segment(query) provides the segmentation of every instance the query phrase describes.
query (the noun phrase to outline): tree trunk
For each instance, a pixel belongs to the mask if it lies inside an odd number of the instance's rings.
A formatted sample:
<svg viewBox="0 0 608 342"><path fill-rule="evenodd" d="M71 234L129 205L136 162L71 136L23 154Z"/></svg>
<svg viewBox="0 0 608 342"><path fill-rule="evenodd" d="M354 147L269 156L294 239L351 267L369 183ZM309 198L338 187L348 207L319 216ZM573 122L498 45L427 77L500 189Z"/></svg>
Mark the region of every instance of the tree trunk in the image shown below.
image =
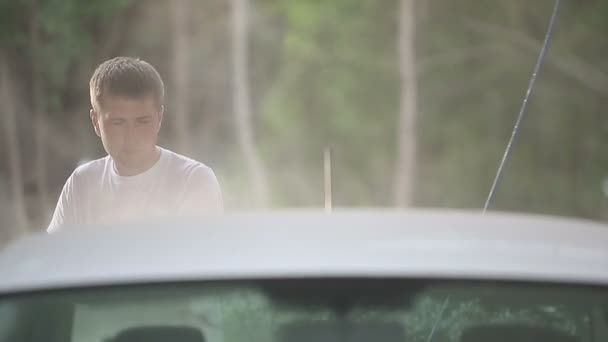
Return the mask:
<svg viewBox="0 0 608 342"><path fill-rule="evenodd" d="M47 138L47 132L45 122L45 117L47 109L45 98L43 81L42 76L43 71L40 67L38 52L40 49L39 31L37 10L34 4L30 24L30 42L32 74L32 111L34 119L35 143L34 162L36 184L38 199L39 213L38 217L42 222L46 221L52 213L48 201L48 197L49 193L48 188L47 171L47 146L46 142Z"/></svg>
<svg viewBox="0 0 608 342"><path fill-rule="evenodd" d="M400 110L398 129L398 152L395 176L395 187L394 200L396 206L411 206L413 198L413 188L415 173L416 151L416 143L417 95L417 83L415 63L415 0L400 0L399 34L399 62L401 83Z"/></svg>
<svg viewBox="0 0 608 342"><path fill-rule="evenodd" d="M252 124L251 103L249 84L248 67L248 62L249 4L249 0L232 0L232 43L233 85L234 93L233 102L235 117L235 121L239 146L244 156L249 177L253 187L254 205L259 206L266 206L268 203L268 191L266 175L263 165L255 146Z"/></svg>
<svg viewBox="0 0 608 342"><path fill-rule="evenodd" d="M15 227L6 227L11 230L8 235L15 236L26 231L29 226L26 209L23 185L20 154L14 97L15 96L12 92L13 86L11 78L9 74L10 70L7 58L1 50L0 52L0 104L1 116L3 120L5 145L7 149L8 161L9 180L11 187L11 191L13 206L13 212L15 220Z"/></svg>
<svg viewBox="0 0 608 342"><path fill-rule="evenodd" d="M190 0L175 0L170 2L172 7L173 59L174 90L173 99L174 106L173 121L175 130L174 134L177 142L177 148L180 153L189 154L192 152L192 142L190 129L191 98L190 83L190 57L189 14L192 8Z"/></svg>

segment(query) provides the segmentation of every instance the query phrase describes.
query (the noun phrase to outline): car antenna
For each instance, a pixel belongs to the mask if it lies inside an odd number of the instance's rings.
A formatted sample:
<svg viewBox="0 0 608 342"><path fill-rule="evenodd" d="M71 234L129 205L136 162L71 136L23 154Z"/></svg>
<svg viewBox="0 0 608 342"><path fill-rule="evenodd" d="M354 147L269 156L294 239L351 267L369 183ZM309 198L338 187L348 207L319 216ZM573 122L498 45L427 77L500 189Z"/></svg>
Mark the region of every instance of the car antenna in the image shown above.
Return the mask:
<svg viewBox="0 0 608 342"><path fill-rule="evenodd" d="M329 214L332 212L332 183L331 154L331 150L329 147L325 147L324 152L324 186L325 212Z"/></svg>
<svg viewBox="0 0 608 342"><path fill-rule="evenodd" d="M531 77L529 81L528 87L525 95L510 138L507 145L489 193L485 202L483 209L483 214L485 214L487 210L491 205L494 199L495 195L497 189L503 173L503 170L510 157L512 147L518 134L520 125L526 113L527 105L533 89L537 77L544 60L548 46L552 36L554 26L557 17L560 4L560 0L555 0L553 12L549 22L547 31L545 35L544 41Z"/></svg>

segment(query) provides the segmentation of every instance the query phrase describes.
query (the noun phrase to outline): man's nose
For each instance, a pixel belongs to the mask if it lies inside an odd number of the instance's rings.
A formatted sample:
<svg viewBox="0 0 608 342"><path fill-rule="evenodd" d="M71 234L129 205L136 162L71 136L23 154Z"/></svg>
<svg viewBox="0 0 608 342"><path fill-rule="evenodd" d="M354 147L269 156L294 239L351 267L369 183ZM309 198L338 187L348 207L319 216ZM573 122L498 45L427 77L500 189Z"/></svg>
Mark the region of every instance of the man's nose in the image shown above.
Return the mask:
<svg viewBox="0 0 608 342"><path fill-rule="evenodd" d="M129 145L133 143L136 137L135 136L135 128L133 123L129 122L126 123L126 128L124 132L124 135L123 140L126 145Z"/></svg>

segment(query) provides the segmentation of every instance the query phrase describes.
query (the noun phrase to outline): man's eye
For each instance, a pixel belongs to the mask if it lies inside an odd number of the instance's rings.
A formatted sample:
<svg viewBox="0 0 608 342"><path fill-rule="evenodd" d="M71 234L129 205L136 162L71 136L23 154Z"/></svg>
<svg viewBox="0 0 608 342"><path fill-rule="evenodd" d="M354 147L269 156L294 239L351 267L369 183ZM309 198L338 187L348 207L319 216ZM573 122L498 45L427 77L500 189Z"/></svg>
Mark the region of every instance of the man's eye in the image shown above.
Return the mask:
<svg viewBox="0 0 608 342"><path fill-rule="evenodd" d="M151 120L148 118L144 119L140 119L136 120L139 122L137 123L144 124L150 123Z"/></svg>
<svg viewBox="0 0 608 342"><path fill-rule="evenodd" d="M122 125L124 122L124 120L111 120L111 124L114 125Z"/></svg>

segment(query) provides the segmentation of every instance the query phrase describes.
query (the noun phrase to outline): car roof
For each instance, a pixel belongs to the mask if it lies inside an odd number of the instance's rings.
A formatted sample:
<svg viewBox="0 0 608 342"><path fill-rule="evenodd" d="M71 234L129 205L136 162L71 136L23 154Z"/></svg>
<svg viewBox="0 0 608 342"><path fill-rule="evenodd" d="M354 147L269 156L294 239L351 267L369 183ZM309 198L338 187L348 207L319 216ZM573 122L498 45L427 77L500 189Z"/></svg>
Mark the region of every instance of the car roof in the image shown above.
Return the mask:
<svg viewBox="0 0 608 342"><path fill-rule="evenodd" d="M83 227L74 227L52 234L32 234L16 241L0 252L0 293L92 286L201 280L273 278L368 277L394 277L539 281L608 285L608 225L589 221L552 217L494 213L486 214L449 210L411 210L403 211L345 210L327 214L320 212L287 212L234 214L211 218L197 223L180 221Z"/></svg>

